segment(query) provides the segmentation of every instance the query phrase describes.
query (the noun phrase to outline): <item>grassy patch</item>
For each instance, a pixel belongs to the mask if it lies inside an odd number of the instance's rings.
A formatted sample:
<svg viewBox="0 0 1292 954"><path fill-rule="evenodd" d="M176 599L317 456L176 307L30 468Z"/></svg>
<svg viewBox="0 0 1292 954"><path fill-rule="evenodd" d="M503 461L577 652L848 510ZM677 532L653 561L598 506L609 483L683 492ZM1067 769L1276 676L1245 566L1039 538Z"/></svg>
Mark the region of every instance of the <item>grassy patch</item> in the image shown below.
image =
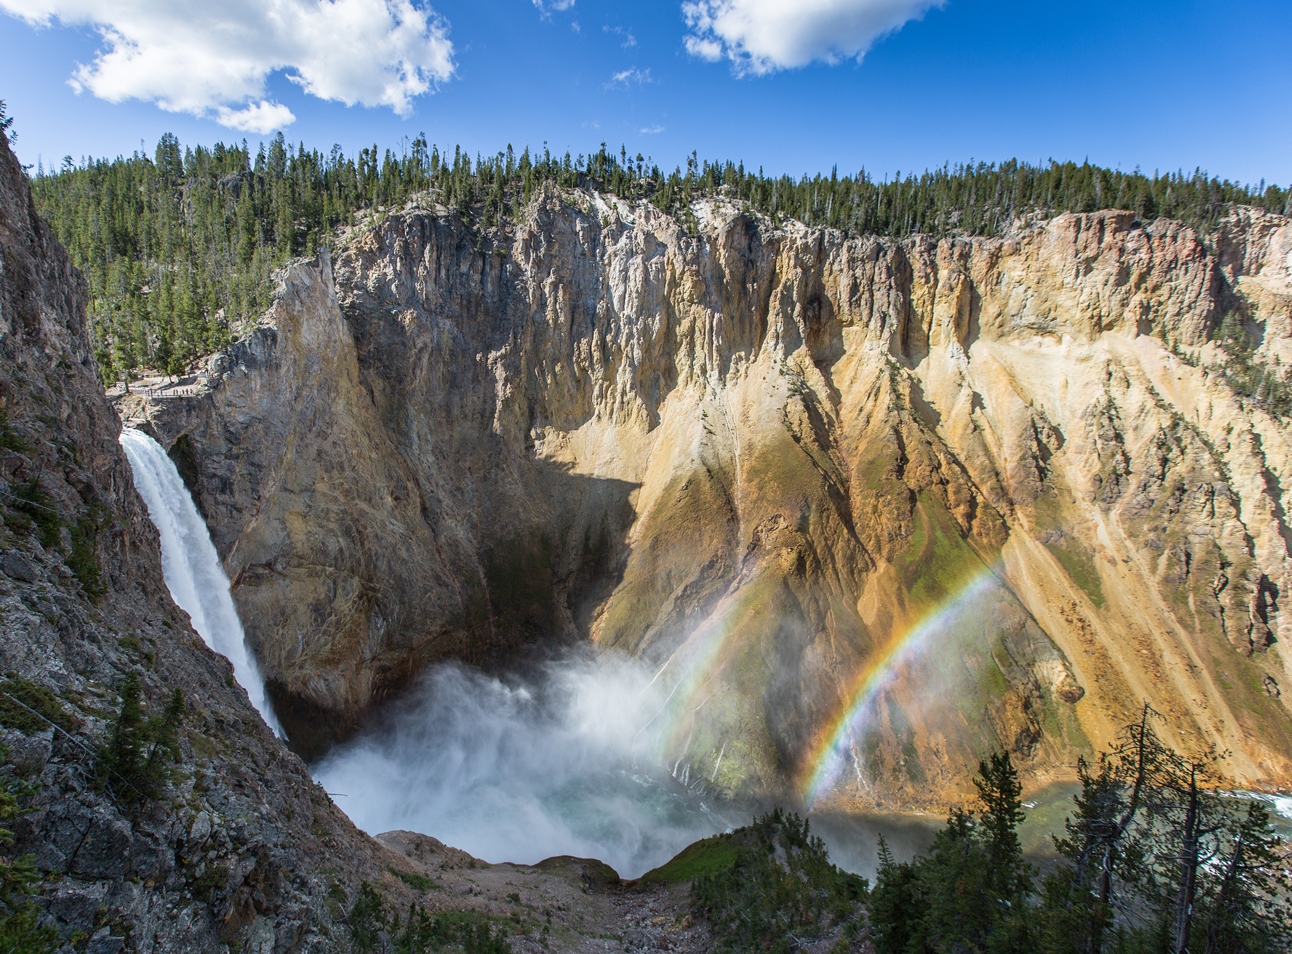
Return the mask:
<svg viewBox="0 0 1292 954"><path fill-rule="evenodd" d="M221 865L209 865L192 883L193 896L209 904L216 892L224 888L227 884L230 873L228 867Z"/></svg>
<svg viewBox="0 0 1292 954"><path fill-rule="evenodd" d="M22 513L37 531L42 546L48 550L53 548L59 543L62 521L59 513L53 505L53 501L36 480L14 487L12 496L17 498L12 509Z"/></svg>
<svg viewBox="0 0 1292 954"><path fill-rule="evenodd" d="M994 651L986 656L979 679L980 685L989 698L1003 698L1011 689L1010 683L996 660ZM1004 653L1008 651L1001 646L998 651Z"/></svg>
<svg viewBox="0 0 1292 954"><path fill-rule="evenodd" d="M914 516L914 528L906 546L896 557L894 564L915 604L924 607L935 605L957 589L963 582L968 568L978 569L982 562L969 546L940 499L933 493L926 491L919 494Z"/></svg>
<svg viewBox="0 0 1292 954"><path fill-rule="evenodd" d="M18 436L11 428L6 409L0 408L0 448L23 454L29 453L31 449L29 445Z"/></svg>
<svg viewBox="0 0 1292 954"><path fill-rule="evenodd" d="M918 751L912 739L907 741L902 745L903 766L907 776L911 782L917 785L923 785L927 779L922 767Z"/></svg>
<svg viewBox="0 0 1292 954"><path fill-rule="evenodd" d="M58 697L48 688L18 677L11 677L0 683L0 725L30 734L44 730L51 724L70 732L75 726L75 719L67 713Z"/></svg>
<svg viewBox="0 0 1292 954"><path fill-rule="evenodd" d="M392 867L388 869L391 873L397 877L407 885L415 890L426 892L431 890L437 886L430 878L423 874L398 870Z"/></svg>
<svg viewBox="0 0 1292 954"><path fill-rule="evenodd" d="M720 834L694 843L683 850L667 863L644 874L638 881L645 883L680 883L712 875L731 868L735 865L739 855L739 840L735 834Z"/></svg>
<svg viewBox="0 0 1292 954"><path fill-rule="evenodd" d="M1042 530L1042 539L1046 547L1058 560L1070 579L1089 597L1096 608L1102 608L1105 601L1094 553L1083 541L1059 529L1066 523L1059 500L1052 494L1044 494L1035 504L1038 530ZM1050 530L1047 541L1045 530Z"/></svg>
<svg viewBox="0 0 1292 954"><path fill-rule="evenodd" d="M1048 549L1054 554L1074 583L1088 595L1096 608L1102 608L1105 600L1093 553L1080 542L1065 536L1059 543L1047 544Z"/></svg>
<svg viewBox="0 0 1292 954"><path fill-rule="evenodd" d="M82 515L70 532L72 543L71 551L65 561L80 583L87 597L92 601L96 601L107 592L103 581L101 569L97 554L97 540L102 521L97 511L89 514Z"/></svg>

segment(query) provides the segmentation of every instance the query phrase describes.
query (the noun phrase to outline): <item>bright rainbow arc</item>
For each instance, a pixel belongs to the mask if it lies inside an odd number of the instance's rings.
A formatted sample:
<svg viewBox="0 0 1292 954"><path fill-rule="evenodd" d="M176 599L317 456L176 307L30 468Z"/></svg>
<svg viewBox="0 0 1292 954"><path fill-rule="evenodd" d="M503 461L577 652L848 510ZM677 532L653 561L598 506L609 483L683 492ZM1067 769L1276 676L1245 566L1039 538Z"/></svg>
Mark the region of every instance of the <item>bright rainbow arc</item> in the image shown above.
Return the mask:
<svg viewBox="0 0 1292 954"><path fill-rule="evenodd" d="M803 800L809 809L821 793L833 783L847 750L849 738L860 724L876 695L891 682L900 666L924 648L930 637L939 632L977 598L1000 582L992 567L984 567L955 592L919 619L880 654L867 662L858 672L846 697L850 702L819 737L809 764L811 770L802 788Z"/></svg>

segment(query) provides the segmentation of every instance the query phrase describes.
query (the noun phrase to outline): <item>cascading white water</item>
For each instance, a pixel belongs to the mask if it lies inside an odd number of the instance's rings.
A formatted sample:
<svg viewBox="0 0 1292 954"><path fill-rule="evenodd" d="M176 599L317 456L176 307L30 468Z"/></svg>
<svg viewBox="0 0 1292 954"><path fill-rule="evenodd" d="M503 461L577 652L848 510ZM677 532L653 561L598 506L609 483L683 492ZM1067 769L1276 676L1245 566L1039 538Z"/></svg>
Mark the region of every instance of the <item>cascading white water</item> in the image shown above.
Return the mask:
<svg viewBox="0 0 1292 954"><path fill-rule="evenodd" d="M124 427L120 440L132 469L135 484L161 537L164 579L175 602L190 615L194 627L210 648L228 658L233 665L235 677L270 727L281 737L282 731L267 698L258 665L246 645L244 632L230 593L230 587L207 528L175 466L160 444L140 431Z"/></svg>

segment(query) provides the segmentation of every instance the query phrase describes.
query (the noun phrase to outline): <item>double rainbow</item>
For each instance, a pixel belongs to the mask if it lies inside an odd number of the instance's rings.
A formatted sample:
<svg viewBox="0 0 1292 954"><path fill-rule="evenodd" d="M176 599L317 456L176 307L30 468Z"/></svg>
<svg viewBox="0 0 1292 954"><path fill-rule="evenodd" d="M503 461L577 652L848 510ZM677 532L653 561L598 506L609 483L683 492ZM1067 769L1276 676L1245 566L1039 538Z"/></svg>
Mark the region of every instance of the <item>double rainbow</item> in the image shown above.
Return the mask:
<svg viewBox="0 0 1292 954"><path fill-rule="evenodd" d="M953 593L926 613L892 640L884 651L866 662L855 675L844 697L847 701L836 718L827 722L812 748L812 754L800 789L805 805L810 808L817 798L834 784L844 764L853 740L859 738L875 697L892 682L903 668L928 649L934 636L940 633L980 597L999 584L999 579L991 567L984 567Z"/></svg>

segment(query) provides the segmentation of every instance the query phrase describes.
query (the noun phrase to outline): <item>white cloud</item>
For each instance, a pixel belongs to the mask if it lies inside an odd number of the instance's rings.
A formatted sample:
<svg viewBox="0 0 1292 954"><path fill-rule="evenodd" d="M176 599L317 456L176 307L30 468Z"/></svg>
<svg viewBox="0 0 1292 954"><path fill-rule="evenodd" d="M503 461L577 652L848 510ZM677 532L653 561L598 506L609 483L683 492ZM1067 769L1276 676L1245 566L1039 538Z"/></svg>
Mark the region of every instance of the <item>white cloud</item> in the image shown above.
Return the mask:
<svg viewBox="0 0 1292 954"><path fill-rule="evenodd" d="M878 38L923 15L927 10L944 5L947 0L686 0L681 7L690 31L684 42L689 53L707 60L730 59L741 73L764 74L783 69L800 67L814 61L834 63L847 58L861 58Z"/></svg>
<svg viewBox="0 0 1292 954"><path fill-rule="evenodd" d="M693 55L712 62L716 62L722 58L724 50L723 44L719 40L708 38L702 38L694 35L690 35L685 38L685 45L688 51Z"/></svg>
<svg viewBox="0 0 1292 954"><path fill-rule="evenodd" d="M640 70L634 67L613 74L606 88L617 86L627 87L635 85L639 86L653 83L653 78L650 69Z"/></svg>
<svg viewBox="0 0 1292 954"><path fill-rule="evenodd" d="M533 0L534 5L545 15L551 11L563 11L572 8L575 4L576 0Z"/></svg>
<svg viewBox="0 0 1292 954"><path fill-rule="evenodd" d="M285 128L295 121L295 116L287 106L263 100L236 110L223 105L216 110L215 119L223 126L253 133L265 134L275 130Z"/></svg>
<svg viewBox="0 0 1292 954"><path fill-rule="evenodd" d="M311 95L351 105L387 106L402 116L412 111L412 100L453 75L453 50L444 21L430 9L409 0L143 0L0 0L0 9L37 26L59 23L91 26L99 32L105 44L91 63L77 66L70 83L112 103L134 98L153 102L165 110L210 117L233 128L262 133L287 124L295 118L286 106L264 99L266 78L279 69Z"/></svg>
<svg viewBox="0 0 1292 954"><path fill-rule="evenodd" d="M652 126L640 128L638 132L645 135L653 135L662 133L665 131L665 127L657 124Z"/></svg>

